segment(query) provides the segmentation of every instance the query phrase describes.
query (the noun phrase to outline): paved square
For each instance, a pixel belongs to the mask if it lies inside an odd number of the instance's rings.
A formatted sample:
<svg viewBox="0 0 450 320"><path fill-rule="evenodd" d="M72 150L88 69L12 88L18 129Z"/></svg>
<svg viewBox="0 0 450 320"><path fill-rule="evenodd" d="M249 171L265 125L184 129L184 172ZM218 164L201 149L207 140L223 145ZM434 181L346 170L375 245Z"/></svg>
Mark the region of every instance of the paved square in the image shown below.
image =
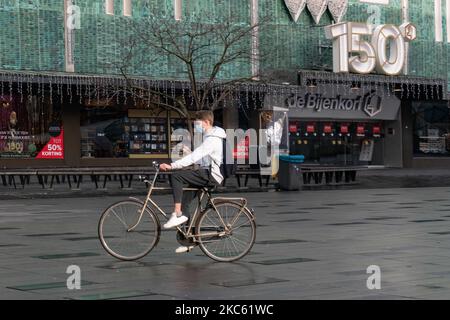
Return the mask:
<svg viewBox="0 0 450 320"><path fill-rule="evenodd" d="M436 188L308 191L288 193L267 192L238 194L249 198L249 206L255 208L258 224L257 241L251 254L240 262L229 264L217 263L204 256L199 248L188 254L176 255L173 250L178 246L173 231L163 232L158 247L148 256L137 262L119 262L105 253L97 239L97 224L101 213L110 204L123 198L116 197L1 200L0 205L0 299L81 299L85 300L106 299L450 299L450 188ZM68 291L66 268L72 264L81 267L82 290ZM381 267L381 290L367 290L367 268L373 265ZM170 205L170 196L157 196L159 203Z"/></svg>

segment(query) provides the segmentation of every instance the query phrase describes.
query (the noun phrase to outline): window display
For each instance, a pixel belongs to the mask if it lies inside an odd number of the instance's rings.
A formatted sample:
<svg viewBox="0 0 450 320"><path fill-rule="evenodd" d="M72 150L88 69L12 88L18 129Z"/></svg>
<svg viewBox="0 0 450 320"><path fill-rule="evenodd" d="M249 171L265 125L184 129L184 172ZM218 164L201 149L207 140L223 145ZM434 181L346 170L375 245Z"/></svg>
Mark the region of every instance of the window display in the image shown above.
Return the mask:
<svg viewBox="0 0 450 320"><path fill-rule="evenodd" d="M148 117L148 115L144 114L135 113L130 110L129 115L125 122L125 130L129 138L129 158L146 158L146 156L167 156L168 152L168 131L167 116L161 117Z"/></svg>
<svg viewBox="0 0 450 320"><path fill-rule="evenodd" d="M87 104L81 109L81 156L84 158L113 158L128 157L128 137L124 129L124 125L127 114L126 108L114 105L108 106L91 106Z"/></svg>
<svg viewBox="0 0 450 320"><path fill-rule="evenodd" d="M0 96L0 158L7 159L35 158L38 159L64 159L64 134L61 116L61 106L53 104L48 100L31 96L25 99L11 95Z"/></svg>
<svg viewBox="0 0 450 320"><path fill-rule="evenodd" d="M414 131L414 152L415 156L433 156L437 157L450 155L450 112L446 103L418 102L413 104L412 113L413 111Z"/></svg>
<svg viewBox="0 0 450 320"><path fill-rule="evenodd" d="M111 105L103 107L94 106L92 107L86 105L81 112L81 154L83 158L163 158L168 157L170 145L168 141L169 125L166 111L155 109L136 109L121 105Z"/></svg>

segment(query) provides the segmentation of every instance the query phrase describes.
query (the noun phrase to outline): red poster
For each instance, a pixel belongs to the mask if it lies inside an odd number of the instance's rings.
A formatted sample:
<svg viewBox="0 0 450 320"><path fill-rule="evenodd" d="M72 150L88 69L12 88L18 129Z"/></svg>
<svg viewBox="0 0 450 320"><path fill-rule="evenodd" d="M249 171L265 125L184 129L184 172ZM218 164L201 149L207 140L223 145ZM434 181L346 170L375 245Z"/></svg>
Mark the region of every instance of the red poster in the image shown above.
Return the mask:
<svg viewBox="0 0 450 320"><path fill-rule="evenodd" d="M248 160L249 158L249 140L247 136L246 138L237 143L237 145L235 148L233 153L234 159L244 159Z"/></svg>
<svg viewBox="0 0 450 320"><path fill-rule="evenodd" d="M61 127L61 131L59 135L55 137L51 137L49 141L45 147L40 151L36 158L39 159L64 159L64 132L62 128Z"/></svg>

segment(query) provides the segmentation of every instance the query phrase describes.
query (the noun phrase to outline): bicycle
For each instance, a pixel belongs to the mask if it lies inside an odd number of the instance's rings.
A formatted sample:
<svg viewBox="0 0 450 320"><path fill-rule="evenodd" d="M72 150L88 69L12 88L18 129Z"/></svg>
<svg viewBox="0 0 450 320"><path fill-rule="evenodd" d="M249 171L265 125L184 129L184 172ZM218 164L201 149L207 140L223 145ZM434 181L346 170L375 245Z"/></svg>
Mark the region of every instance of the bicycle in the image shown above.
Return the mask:
<svg viewBox="0 0 450 320"><path fill-rule="evenodd" d="M213 198L211 194L212 190L209 186L201 189L186 188L185 191L199 191L197 206L188 224L177 227L177 241L184 246L199 246L203 253L213 260L221 262L231 262L239 260L246 256L253 247L256 237L256 218L254 212L247 207L247 200L243 198ZM156 188L157 178L160 172L158 162L153 162L156 172L151 182L146 176L140 179L150 187L145 201L131 197L127 200L118 202L112 205L103 212L98 225L98 233L102 246L111 256L124 261L133 261L141 259L150 253L159 243L161 232L161 225L157 212L168 220L170 215L161 209L151 197L154 190L171 190L167 188Z"/></svg>

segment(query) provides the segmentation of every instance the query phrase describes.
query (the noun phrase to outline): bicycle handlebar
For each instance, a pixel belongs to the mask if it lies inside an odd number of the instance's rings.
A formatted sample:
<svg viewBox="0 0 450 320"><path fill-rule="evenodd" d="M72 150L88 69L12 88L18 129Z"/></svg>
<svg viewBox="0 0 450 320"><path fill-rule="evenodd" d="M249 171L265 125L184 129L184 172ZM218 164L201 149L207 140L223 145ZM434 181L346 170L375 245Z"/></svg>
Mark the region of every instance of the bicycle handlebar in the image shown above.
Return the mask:
<svg viewBox="0 0 450 320"><path fill-rule="evenodd" d="M155 181L160 171L160 166L158 162L157 161L153 161L152 164L156 171L155 173L154 180ZM138 179L141 181L148 184L152 184L152 181L150 181L148 176L140 175L139 174Z"/></svg>

